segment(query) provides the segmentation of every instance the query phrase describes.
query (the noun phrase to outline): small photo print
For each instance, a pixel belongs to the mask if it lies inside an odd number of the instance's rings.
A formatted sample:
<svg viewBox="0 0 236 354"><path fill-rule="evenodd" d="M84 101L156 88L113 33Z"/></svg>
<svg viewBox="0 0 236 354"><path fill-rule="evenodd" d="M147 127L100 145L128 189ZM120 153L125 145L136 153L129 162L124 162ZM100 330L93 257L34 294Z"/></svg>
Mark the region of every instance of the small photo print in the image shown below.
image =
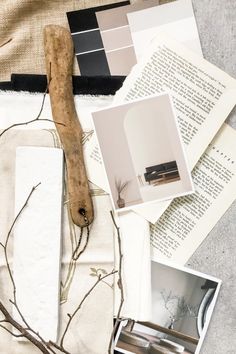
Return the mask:
<svg viewBox="0 0 236 354"><path fill-rule="evenodd" d="M152 266L152 317L149 322L137 322L130 319L121 321L115 339L115 353L156 354L198 354L207 330L221 285L221 281L217 279L198 272L192 271L187 268L174 266L166 263L160 263L152 261Z"/></svg>
<svg viewBox="0 0 236 354"><path fill-rule="evenodd" d="M193 186L190 172L188 168L185 154L171 100L170 95L166 93L159 95L151 96L124 104L100 110L92 113L95 129L105 169L109 184L112 200L116 210L133 207L145 203L166 200L193 192Z"/></svg>

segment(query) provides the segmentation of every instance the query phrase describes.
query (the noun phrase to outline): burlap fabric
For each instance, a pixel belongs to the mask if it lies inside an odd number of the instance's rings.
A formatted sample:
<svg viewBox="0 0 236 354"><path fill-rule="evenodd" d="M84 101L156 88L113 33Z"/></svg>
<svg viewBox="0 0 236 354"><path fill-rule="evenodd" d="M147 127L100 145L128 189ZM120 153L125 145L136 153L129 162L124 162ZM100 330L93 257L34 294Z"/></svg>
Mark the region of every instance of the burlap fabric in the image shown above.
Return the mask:
<svg viewBox="0 0 236 354"><path fill-rule="evenodd" d="M66 12L94 6L103 5L113 2L119 2L119 0L30 0L1 0L0 5L0 46L12 38L12 40L0 48L0 81L9 80L11 73L45 73L45 68L43 44L43 29L46 24L55 24L64 26L68 28ZM76 62L74 68L74 72L78 74L78 67Z"/></svg>

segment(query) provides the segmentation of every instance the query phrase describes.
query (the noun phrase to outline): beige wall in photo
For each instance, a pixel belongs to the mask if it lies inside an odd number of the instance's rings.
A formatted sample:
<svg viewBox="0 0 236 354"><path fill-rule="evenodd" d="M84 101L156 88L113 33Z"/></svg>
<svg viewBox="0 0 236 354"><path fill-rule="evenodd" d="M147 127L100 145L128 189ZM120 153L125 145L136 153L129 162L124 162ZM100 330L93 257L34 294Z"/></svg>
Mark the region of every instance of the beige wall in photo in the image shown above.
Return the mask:
<svg viewBox="0 0 236 354"><path fill-rule="evenodd" d="M169 95L166 94L127 104L122 106L109 108L102 111L93 113L94 122L109 182L114 202L116 204L117 194L115 183L115 179L125 182L130 181L122 196L126 202L126 206L136 205L144 201L152 201L171 197L178 194L187 192L192 189L191 181L180 141L170 100ZM142 187L139 182L138 175L141 175L143 180L146 167L176 160L180 175L180 180L156 186L155 187L146 183Z"/></svg>
<svg viewBox="0 0 236 354"><path fill-rule="evenodd" d="M138 184L135 177L135 172L130 154L129 153L129 149L126 137L124 133L123 122L127 107L122 105L121 107L100 111L93 113L95 127L101 150L112 195L114 203L117 206L116 202L118 197L115 184L115 180L121 180L122 183L129 181L128 185L122 194L122 196L126 202L126 206L130 206L130 203L135 204L142 202Z"/></svg>
<svg viewBox="0 0 236 354"><path fill-rule="evenodd" d="M176 161L180 177L180 180L154 187L152 186L141 187L142 200L146 201L162 199L192 190L192 184L185 156L183 152L183 148L174 115L169 95L160 95L157 100L155 97L138 104L127 112L124 123L125 131L129 131L128 143L137 177L137 175L141 175L144 180L145 167L148 167L172 161ZM132 125L135 128L132 135Z"/></svg>

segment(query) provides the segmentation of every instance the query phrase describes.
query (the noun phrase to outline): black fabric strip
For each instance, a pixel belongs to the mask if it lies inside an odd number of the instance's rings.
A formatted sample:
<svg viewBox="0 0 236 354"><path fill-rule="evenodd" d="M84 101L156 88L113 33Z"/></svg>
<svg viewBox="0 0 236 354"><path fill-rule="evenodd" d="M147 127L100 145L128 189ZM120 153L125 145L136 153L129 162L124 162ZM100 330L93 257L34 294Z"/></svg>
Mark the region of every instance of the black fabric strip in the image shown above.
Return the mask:
<svg viewBox="0 0 236 354"><path fill-rule="evenodd" d="M42 75L24 74L12 74L11 76L12 90L17 91L39 92L45 92L47 85L47 80L46 75Z"/></svg>
<svg viewBox="0 0 236 354"><path fill-rule="evenodd" d="M7 82L8 81L4 82L0 82L0 90L4 90L2 91L8 90L12 90L12 85L11 81Z"/></svg>
<svg viewBox="0 0 236 354"><path fill-rule="evenodd" d="M77 32L98 28L98 25L96 16L96 12L110 9L122 6L129 5L131 1L124 1L122 2L109 4L107 5L90 8L76 11L67 12L67 16L71 33Z"/></svg>
<svg viewBox="0 0 236 354"><path fill-rule="evenodd" d="M87 94L96 95L114 95L117 90L121 87L125 79L125 76L97 76L93 77L79 76L73 76L73 90L74 94L89 95ZM16 91L39 92L45 92L45 91L47 85L46 76L44 75L18 74L12 74L11 79L11 86L10 90ZM5 90L9 90L9 88L5 88Z"/></svg>

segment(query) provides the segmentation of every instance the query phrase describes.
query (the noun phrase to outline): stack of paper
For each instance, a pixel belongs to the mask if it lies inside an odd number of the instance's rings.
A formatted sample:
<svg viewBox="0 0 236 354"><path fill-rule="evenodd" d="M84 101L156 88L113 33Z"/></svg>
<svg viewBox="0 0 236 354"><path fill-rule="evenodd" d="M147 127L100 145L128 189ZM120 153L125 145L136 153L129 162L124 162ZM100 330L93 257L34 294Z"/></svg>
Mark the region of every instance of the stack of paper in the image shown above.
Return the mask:
<svg viewBox="0 0 236 354"><path fill-rule="evenodd" d="M126 75L131 71L123 86L115 96L112 107L103 109L93 114L94 125L98 140L94 142L92 156L101 156L105 167L100 166L100 175L107 176L101 186L111 194L113 205L117 212L121 232L123 255L123 269L125 300L121 316L139 320L151 320L152 307L150 299L152 292L150 277L150 241L152 258L156 260L172 260L182 264L186 262L234 200L236 196L233 186L235 182L235 132L229 127L223 124L235 104L236 90L236 82L229 76L202 58L201 46L191 0L178 0L161 6L156 6L150 0L142 4L126 6L95 12L107 60L111 75ZM195 193L177 198L173 188L178 184L178 175L181 171L180 162L170 153L172 143L177 148L173 135L169 142L163 126L158 128L151 125L151 113L147 108L142 111L143 99L166 92L171 96L192 176L195 189ZM163 202L158 196L166 185L169 192L169 200ZM161 173L172 164L172 180L166 173L164 178ZM119 306L120 296L120 289L116 289L116 313ZM149 189L153 198L151 203L145 198ZM163 114L156 112L157 120L161 120ZM174 162L177 161L177 172L173 170ZM120 259L117 251L117 267ZM156 164L151 157L156 155ZM163 139L168 145L159 143ZM149 160L144 154L148 150ZM155 203L155 187L157 192Z"/></svg>
<svg viewBox="0 0 236 354"><path fill-rule="evenodd" d="M149 321L153 320L151 314L155 301L151 306L150 296L153 292L149 276L150 264L149 236L151 233L151 252L154 260L173 260L183 265L187 261L234 200L236 196L233 186L235 182L235 156L233 147L235 143L235 132L229 127L223 124L235 104L236 81L226 74L202 58L201 46L191 0L179 0L162 6L152 6L138 11L132 5L96 13L108 61L111 67L115 55L124 55L134 49L137 62L121 89L115 96L112 107L93 114L94 123L97 135L99 148L105 167L109 191L112 197L114 207L118 213L123 245L123 269L125 300L122 312L123 317ZM171 200L148 203L140 203L144 195L141 188L146 188L147 177L140 168L140 161L143 157L145 148L155 139L149 134L149 143L139 135L137 125L133 125L133 134L128 134L133 124L127 124L130 114L125 108L130 102L137 106L143 99L167 91L172 97L174 109L178 122L196 192L190 195ZM130 182L132 178L132 170L126 177L112 147L113 143L121 153L123 166L128 165L128 153L121 152L120 142L123 150L128 142L133 164L137 179L136 186ZM127 74L127 68L119 68L118 72L114 64L111 74ZM118 127L118 111L122 111L125 118ZM119 305L120 288L116 290L116 312ZM123 123L126 135L127 141L123 140L121 132ZM122 20L119 26L115 24L115 15ZM123 181L125 185L120 197L119 187ZM146 122L148 126L150 113L146 110ZM146 164L146 174L154 172ZM143 136L148 137L147 129L143 127ZM135 151L139 157L139 163L134 158ZM133 191L139 184L140 193ZM169 184L169 192L173 185L176 181ZM156 140L160 141L157 129ZM199 351L199 346L190 350ZM127 38L120 35L127 32ZM111 117L106 122L106 114ZM129 351L119 348L124 353ZM133 51L131 57L134 64ZM135 120L139 120L138 112ZM150 232L148 226L151 221ZM117 184L117 178L121 176Z"/></svg>

